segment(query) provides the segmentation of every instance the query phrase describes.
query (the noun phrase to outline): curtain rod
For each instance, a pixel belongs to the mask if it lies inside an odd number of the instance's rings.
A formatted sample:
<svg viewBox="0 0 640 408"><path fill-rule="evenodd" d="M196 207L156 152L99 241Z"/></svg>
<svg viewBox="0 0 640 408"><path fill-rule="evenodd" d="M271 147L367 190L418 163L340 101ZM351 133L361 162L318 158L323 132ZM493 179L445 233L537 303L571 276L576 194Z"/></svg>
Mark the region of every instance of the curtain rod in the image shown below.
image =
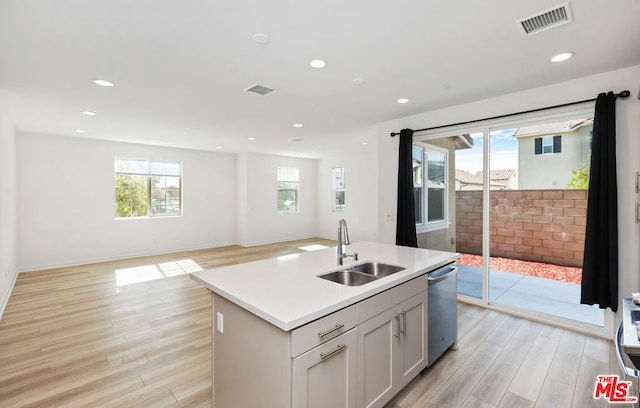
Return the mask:
<svg viewBox="0 0 640 408"><path fill-rule="evenodd" d="M513 113L501 115L485 118L451 124L432 127L422 129L414 130L416 132L434 130L454 126L465 125L489 120L498 119L519 115L537 112L552 109L564 107L588 102L592 102L596 100L596 98L589 99L562 104ZM615 97L626 98L630 96L630 91L626 90L614 95ZM392 138L393 137L400 134L400 132L393 132L390 134Z"/></svg>

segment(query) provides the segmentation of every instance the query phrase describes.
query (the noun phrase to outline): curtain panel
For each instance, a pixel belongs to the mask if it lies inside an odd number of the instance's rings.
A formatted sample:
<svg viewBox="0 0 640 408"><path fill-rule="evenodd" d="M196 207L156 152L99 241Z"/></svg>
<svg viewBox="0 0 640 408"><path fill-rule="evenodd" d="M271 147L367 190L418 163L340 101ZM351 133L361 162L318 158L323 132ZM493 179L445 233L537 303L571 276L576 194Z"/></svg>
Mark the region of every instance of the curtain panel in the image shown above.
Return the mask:
<svg viewBox="0 0 640 408"><path fill-rule="evenodd" d="M417 247L417 243L414 196L412 148L413 144L413 130L409 129L403 129L400 133L398 175L397 206L396 245L412 247Z"/></svg>
<svg viewBox="0 0 640 408"><path fill-rule="evenodd" d="M615 96L613 92L599 94L596 100L592 142L591 162L588 197L586 229L581 290L581 304L597 305L603 309L609 307L616 313L618 304L618 234L616 156Z"/></svg>

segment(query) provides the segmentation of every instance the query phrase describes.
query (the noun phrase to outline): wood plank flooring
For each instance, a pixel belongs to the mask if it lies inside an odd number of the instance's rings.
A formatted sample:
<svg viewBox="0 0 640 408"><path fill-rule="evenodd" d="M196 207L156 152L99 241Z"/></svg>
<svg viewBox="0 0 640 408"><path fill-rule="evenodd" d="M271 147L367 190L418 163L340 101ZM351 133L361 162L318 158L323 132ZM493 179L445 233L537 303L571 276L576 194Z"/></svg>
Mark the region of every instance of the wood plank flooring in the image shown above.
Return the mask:
<svg viewBox="0 0 640 408"><path fill-rule="evenodd" d="M191 280L186 272L301 252L300 245L335 245L334 241L312 239L248 248L235 246L24 273L20 274L0 324L0 407L211 407L211 312L209 292ZM447 352L439 361L416 378L388 407L392 408L479 407L607 407L607 402L591 398L597 374L620 374L611 342L536 323L459 302L459 350Z"/></svg>

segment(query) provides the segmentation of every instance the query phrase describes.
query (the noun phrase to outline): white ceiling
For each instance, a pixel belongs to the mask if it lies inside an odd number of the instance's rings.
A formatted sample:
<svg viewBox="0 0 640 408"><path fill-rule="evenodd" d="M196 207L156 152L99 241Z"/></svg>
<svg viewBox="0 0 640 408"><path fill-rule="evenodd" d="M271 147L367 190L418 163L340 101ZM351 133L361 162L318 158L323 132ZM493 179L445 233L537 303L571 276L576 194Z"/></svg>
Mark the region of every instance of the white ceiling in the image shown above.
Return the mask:
<svg viewBox="0 0 640 408"><path fill-rule="evenodd" d="M640 0L571 0L574 22L530 37L524 37L515 21L560 4L563 0L494 0L488 3L474 0L269 0L0 0L0 88L17 130L41 133L228 152L250 151L318 158L337 149L348 151L370 148L361 142L375 143L374 124L412 114L630 66L640 64ZM242 90L257 83L278 91L268 96L249 94ZM556 65L548 61L552 55L562 51L575 51L573 59ZM262 45L251 40L254 33L268 33L271 42ZM312 69L308 63L317 57L329 61L324 69ZM104 88L91 83L96 78L111 80L116 87ZM95 117L82 116L83 109L97 112ZM399 97L411 98L408 104L395 103ZM364 78L364 84L354 85L354 78ZM288 142L288 138L304 138L303 142ZM292 128L293 123L304 123L304 128Z"/></svg>

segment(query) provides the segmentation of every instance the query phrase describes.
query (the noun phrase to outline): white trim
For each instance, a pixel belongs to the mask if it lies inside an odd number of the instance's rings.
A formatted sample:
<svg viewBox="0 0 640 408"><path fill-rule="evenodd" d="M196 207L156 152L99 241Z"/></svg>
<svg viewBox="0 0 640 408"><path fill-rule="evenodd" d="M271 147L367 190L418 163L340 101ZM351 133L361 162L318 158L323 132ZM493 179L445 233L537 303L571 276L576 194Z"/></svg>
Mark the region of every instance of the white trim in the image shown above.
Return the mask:
<svg viewBox="0 0 640 408"><path fill-rule="evenodd" d="M439 221L426 224L421 224L416 226L416 230L417 234L430 232L440 230L447 229L450 227L451 223L448 219L444 221Z"/></svg>
<svg viewBox="0 0 640 408"><path fill-rule="evenodd" d="M9 284L7 292L5 293L5 297L0 305L0 320L1 320L4 312L8 303L16 282L19 274L18 271L12 271L14 272L12 281Z"/></svg>

